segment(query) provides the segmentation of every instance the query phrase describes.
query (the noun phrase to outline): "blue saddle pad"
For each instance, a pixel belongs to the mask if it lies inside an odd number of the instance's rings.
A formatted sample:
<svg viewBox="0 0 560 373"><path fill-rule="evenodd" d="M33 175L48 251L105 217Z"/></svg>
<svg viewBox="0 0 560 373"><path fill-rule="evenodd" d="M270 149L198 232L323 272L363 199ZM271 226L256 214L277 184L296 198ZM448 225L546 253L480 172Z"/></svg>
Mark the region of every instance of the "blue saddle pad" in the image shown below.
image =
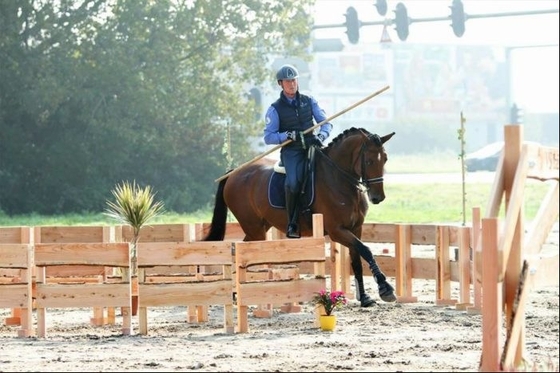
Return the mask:
<svg viewBox="0 0 560 373"><path fill-rule="evenodd" d="M276 172L272 172L268 185L268 199L271 206L275 208L286 209L285 198L285 174ZM313 202L314 198L314 177L310 176L306 184L303 199L299 204L303 207L310 207Z"/></svg>

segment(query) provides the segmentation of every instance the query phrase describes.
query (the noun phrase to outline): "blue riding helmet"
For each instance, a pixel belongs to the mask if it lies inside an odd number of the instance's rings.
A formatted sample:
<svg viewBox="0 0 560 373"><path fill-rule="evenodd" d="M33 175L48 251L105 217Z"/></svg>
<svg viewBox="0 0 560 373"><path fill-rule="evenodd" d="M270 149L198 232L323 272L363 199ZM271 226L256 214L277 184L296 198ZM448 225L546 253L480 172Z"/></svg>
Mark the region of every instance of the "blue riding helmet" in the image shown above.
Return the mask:
<svg viewBox="0 0 560 373"><path fill-rule="evenodd" d="M278 81L285 80L290 80L298 78L299 74L297 69L292 65L288 64L286 64L281 67L277 72L276 76Z"/></svg>

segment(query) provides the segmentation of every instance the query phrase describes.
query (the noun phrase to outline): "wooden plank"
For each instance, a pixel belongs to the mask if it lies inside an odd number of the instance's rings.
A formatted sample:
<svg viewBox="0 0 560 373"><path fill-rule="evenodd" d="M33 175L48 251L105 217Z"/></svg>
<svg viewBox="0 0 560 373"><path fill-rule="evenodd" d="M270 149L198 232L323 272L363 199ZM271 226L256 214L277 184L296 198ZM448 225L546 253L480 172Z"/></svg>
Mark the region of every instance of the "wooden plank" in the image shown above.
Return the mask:
<svg viewBox="0 0 560 373"><path fill-rule="evenodd" d="M10 227L0 227L0 244L5 244L21 243L26 244L31 243L31 228L27 226L12 226Z"/></svg>
<svg viewBox="0 0 560 373"><path fill-rule="evenodd" d="M480 371L489 372L496 372L500 370L501 351L502 341L502 329L503 305L502 289L503 283L498 280L500 269L498 265L498 218L484 218L482 221L482 254L485 259L482 264L482 278L483 282L482 287L482 302L483 306L482 311L482 328L483 332L482 341L482 352L481 367Z"/></svg>
<svg viewBox="0 0 560 373"><path fill-rule="evenodd" d="M551 184L548 191L543 200L535 217L532 222L524 239L524 253L527 255L532 255L538 253L541 249L558 217L559 211L559 183L557 182Z"/></svg>
<svg viewBox="0 0 560 373"><path fill-rule="evenodd" d="M108 243L97 242L93 243L63 243L35 244L35 266L68 265L93 265L119 267L129 267L129 243ZM110 247L114 249L106 250Z"/></svg>
<svg viewBox="0 0 560 373"><path fill-rule="evenodd" d="M107 234L107 229L110 227L102 226L42 226L34 228L35 243L70 243L74 242L89 243L108 241Z"/></svg>
<svg viewBox="0 0 560 373"><path fill-rule="evenodd" d="M138 266L143 267L157 265L182 265L186 266L199 265L232 265L232 243L227 241L213 241L211 242L154 242L138 243Z"/></svg>
<svg viewBox="0 0 560 373"><path fill-rule="evenodd" d="M140 231L140 242L186 242L190 241L189 224L177 223L168 223L166 224L152 224L143 226ZM122 241L129 242L133 240L133 228L127 225L120 226L120 238Z"/></svg>
<svg viewBox="0 0 560 373"><path fill-rule="evenodd" d="M508 328L506 340L504 346L504 350L501 359L501 366L508 368L515 368L514 362L517 351L520 347L519 344L523 342L523 335L525 327L525 307L530 290L534 287L533 275L538 269L538 258L532 258L529 260L524 261L519 279L518 290L517 289L512 315L511 328Z"/></svg>
<svg viewBox="0 0 560 373"><path fill-rule="evenodd" d="M9 283L5 284L0 284L0 308L13 308L15 307L26 308L28 299L31 295L29 292L29 288L27 284L15 283Z"/></svg>
<svg viewBox="0 0 560 373"><path fill-rule="evenodd" d="M11 244L0 244L0 268L15 269L24 269L28 268L28 254L29 245L25 244L19 244L13 243Z"/></svg>
<svg viewBox="0 0 560 373"><path fill-rule="evenodd" d="M527 148L531 160L529 169L527 175L528 178L532 178L540 180L559 180L559 147L547 147L534 144L524 144Z"/></svg>
<svg viewBox="0 0 560 373"><path fill-rule="evenodd" d="M458 230L460 243L459 248L459 256L458 260L460 293L459 301L462 305L471 304L470 293L471 276L470 255L470 229L467 227L462 227Z"/></svg>
<svg viewBox="0 0 560 373"><path fill-rule="evenodd" d="M91 276L97 278L105 274L105 268L96 266L76 265L68 266L62 265L64 266L50 266L46 268L46 273L47 277L56 278L68 277L69 278L78 276L79 277ZM50 280L52 282L54 281Z"/></svg>
<svg viewBox="0 0 560 373"><path fill-rule="evenodd" d="M395 244L395 262L396 264L395 269L396 273L395 278L396 295L400 297L405 297L408 301L412 299L412 269L411 246L412 230L410 225L406 224L397 224L397 238Z"/></svg>
<svg viewBox="0 0 560 373"><path fill-rule="evenodd" d="M494 179L490 192L490 198L489 198L486 206L485 215L486 218L494 217L498 217L500 209L502 198L504 194L504 152L502 151L496 167Z"/></svg>
<svg viewBox="0 0 560 373"><path fill-rule="evenodd" d="M437 226L436 258L437 265L436 286L436 303L447 304L451 299L451 290L450 283L451 279L449 265L449 229L445 226Z"/></svg>
<svg viewBox="0 0 560 373"><path fill-rule="evenodd" d="M189 283L161 284L151 284L149 283L139 284L139 307L158 307L184 305L220 305L232 303L232 283L231 279L222 279L224 280Z"/></svg>
<svg viewBox="0 0 560 373"><path fill-rule="evenodd" d="M476 314L481 312L482 290L481 281L476 277L483 272L480 266L482 262L481 243L481 221L480 208L476 207L472 209L471 247L472 257L471 281L473 284L473 306L467 308L468 313Z"/></svg>
<svg viewBox="0 0 560 373"><path fill-rule="evenodd" d="M131 283L117 284L118 283L103 284L45 284L37 283L37 297L36 302L37 308L74 308L103 306L122 307L129 307L131 300Z"/></svg>
<svg viewBox="0 0 560 373"><path fill-rule="evenodd" d="M524 194L530 162L529 148L523 144L523 133L520 126L505 126L505 145L504 149L505 161L504 187L506 216L498 241L499 259L501 270L499 281L503 281L505 319L507 331L511 328L512 317L522 265L522 245L524 234L524 211L523 207L524 201ZM518 364L522 363L523 346L525 342L523 335L517 349L515 359Z"/></svg>
<svg viewBox="0 0 560 373"><path fill-rule="evenodd" d="M526 175L527 165L524 166L523 158L520 162L520 167L517 171L518 173L515 178L513 187L509 201L506 206L506 216L502 231L500 235L499 244L499 250L503 253L502 258L500 261L501 273L501 277L504 277L506 271L514 243L518 241L514 238L519 238L519 229L518 224L522 224L522 213L523 197L526 181ZM515 249L515 255L518 255L517 249Z"/></svg>
<svg viewBox="0 0 560 373"><path fill-rule="evenodd" d="M311 262L325 262L325 253L324 238L305 237L297 240L297 246L291 239L287 239L271 241L257 241L235 242L236 250L236 262L237 267L248 267L253 265L270 264L284 264L295 263L304 261Z"/></svg>
<svg viewBox="0 0 560 373"><path fill-rule="evenodd" d="M364 223L362 226L362 231L361 240L364 242L378 243L382 243L395 242L395 228L394 224L384 223Z"/></svg>
<svg viewBox="0 0 560 373"><path fill-rule="evenodd" d="M245 283L238 284L238 289L242 290L238 294L243 294L242 298L238 296L237 302L238 306L257 305L272 302L279 305L290 302L307 302L312 301L313 294L325 288L326 279L322 278L314 278L316 279L285 281L261 282Z"/></svg>
<svg viewBox="0 0 560 373"><path fill-rule="evenodd" d="M438 226L435 224L411 224L411 244L416 245L435 245L437 236L436 227Z"/></svg>

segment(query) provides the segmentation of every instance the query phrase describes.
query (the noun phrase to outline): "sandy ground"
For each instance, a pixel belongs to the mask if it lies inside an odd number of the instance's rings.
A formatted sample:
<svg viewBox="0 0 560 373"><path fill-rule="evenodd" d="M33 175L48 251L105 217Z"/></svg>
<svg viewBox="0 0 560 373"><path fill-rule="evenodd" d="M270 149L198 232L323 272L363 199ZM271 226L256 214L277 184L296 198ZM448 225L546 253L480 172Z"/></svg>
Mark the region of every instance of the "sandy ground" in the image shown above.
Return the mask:
<svg viewBox="0 0 560 373"><path fill-rule="evenodd" d="M313 307L305 304L301 313L281 313L276 310L271 318L249 318L250 333L230 335L223 333L221 307L211 307L209 323L189 324L185 322L186 309L182 307L149 310L149 336L121 336L119 326L121 318L117 316L117 326L93 327L87 321L91 315L91 309L65 311L56 309L49 312L47 339L17 339L13 327L0 326L0 371L215 371L476 371L481 353L481 316L469 314L451 307L436 307L433 301L434 281L419 280L414 292L420 297L417 304L388 304L380 301L372 308L363 309L354 301L337 312L338 322L334 332L325 332L314 326ZM526 335L527 357L539 362L559 361L559 294L558 287L539 288L531 295L526 314Z"/></svg>
<svg viewBox="0 0 560 373"><path fill-rule="evenodd" d="M383 303L374 290L371 276L366 281L366 290L379 301L372 308L361 308L355 300L336 312L338 322L335 332L324 332L314 325L314 312L312 304L303 304L302 313L282 313L277 309L271 318L249 317L249 334L224 334L222 321L223 311L221 307L210 307L208 323L198 324L186 323L186 307L160 308L149 310L149 334L145 336L138 335L137 318L133 318L134 333L130 336L122 336L119 327L122 319L117 317L117 326L93 327L88 322L92 309L62 310L58 309L48 310L48 337L44 339L31 338L17 339L15 327L0 325L0 371L32 371L36 372L59 371L180 371L318 371L477 371L482 349L481 315L467 313L452 306L435 306L435 282L431 280L413 280L413 295L418 296L418 303ZM553 369L558 372L559 348L559 287L538 287L530 295L526 313L526 357L541 364L554 361ZM558 251L558 230L551 247ZM458 287L453 284L452 296L458 299ZM9 310L1 309L0 320L9 315Z"/></svg>

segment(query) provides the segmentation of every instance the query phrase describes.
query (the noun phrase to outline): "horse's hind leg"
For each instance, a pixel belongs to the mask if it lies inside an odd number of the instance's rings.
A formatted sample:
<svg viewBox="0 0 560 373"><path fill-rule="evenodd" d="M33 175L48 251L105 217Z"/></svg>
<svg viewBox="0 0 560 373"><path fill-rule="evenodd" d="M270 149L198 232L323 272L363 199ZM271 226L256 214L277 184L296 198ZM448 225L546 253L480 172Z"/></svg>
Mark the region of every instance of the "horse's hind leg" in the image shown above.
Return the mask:
<svg viewBox="0 0 560 373"><path fill-rule="evenodd" d="M360 301L361 307L371 307L376 303L374 299L369 296L365 291L363 276L363 271L362 267L361 258L359 254L356 250L350 249L351 265L353 270L355 282L356 299Z"/></svg>
<svg viewBox="0 0 560 373"><path fill-rule="evenodd" d="M270 225L262 220L256 221L256 220L248 224L245 220L242 224L241 222L240 225L243 230L245 234L243 241L250 241L265 240L267 231L270 229Z"/></svg>

